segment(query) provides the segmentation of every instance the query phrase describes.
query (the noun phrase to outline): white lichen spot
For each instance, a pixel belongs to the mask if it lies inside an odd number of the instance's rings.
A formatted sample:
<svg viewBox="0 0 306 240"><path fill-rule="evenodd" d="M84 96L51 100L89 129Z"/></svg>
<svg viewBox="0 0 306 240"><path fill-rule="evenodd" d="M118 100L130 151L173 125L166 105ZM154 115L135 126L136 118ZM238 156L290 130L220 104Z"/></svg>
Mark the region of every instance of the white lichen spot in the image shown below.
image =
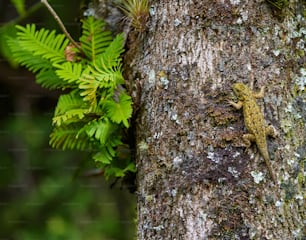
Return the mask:
<svg viewBox="0 0 306 240"><path fill-rule="evenodd" d="M228 172L231 173L234 178L238 178L240 174L234 167L228 167Z"/></svg>
<svg viewBox="0 0 306 240"><path fill-rule="evenodd" d="M153 5L151 8L150 6L149 12L150 16L154 16L156 13L156 9Z"/></svg>
<svg viewBox="0 0 306 240"><path fill-rule="evenodd" d="M242 24L243 20L242 22L242 18L239 17L236 22L238 24Z"/></svg>
<svg viewBox="0 0 306 240"><path fill-rule="evenodd" d="M283 147L288 151L290 151L291 147L291 145L287 144Z"/></svg>
<svg viewBox="0 0 306 240"><path fill-rule="evenodd" d="M298 158L302 157L301 156L299 153L295 152L294 151L294 156Z"/></svg>
<svg viewBox="0 0 306 240"><path fill-rule="evenodd" d="M285 109L285 112L290 113L292 113L293 109L292 103L289 103Z"/></svg>
<svg viewBox="0 0 306 240"><path fill-rule="evenodd" d="M215 163L218 164L220 163L221 159L217 157L215 153L213 151L209 151L207 157L209 159Z"/></svg>
<svg viewBox="0 0 306 240"><path fill-rule="evenodd" d="M296 230L292 230L292 233L295 238L299 238L301 235L301 229L294 229Z"/></svg>
<svg viewBox="0 0 306 240"><path fill-rule="evenodd" d="M177 113L173 112L171 115L171 120L176 121L178 117Z"/></svg>
<svg viewBox="0 0 306 240"><path fill-rule="evenodd" d="M159 231L160 231L164 229L164 226L163 225L159 225L151 228L154 230Z"/></svg>
<svg viewBox="0 0 306 240"><path fill-rule="evenodd" d="M160 135L161 137L163 133L161 132L155 132L153 136L154 139L159 139L160 137Z"/></svg>
<svg viewBox="0 0 306 240"><path fill-rule="evenodd" d="M247 70L250 71L252 70L252 66L250 62L249 61L246 65Z"/></svg>
<svg viewBox="0 0 306 240"><path fill-rule="evenodd" d="M280 51L281 50L277 49L272 51L275 56L279 56L280 52Z"/></svg>
<svg viewBox="0 0 306 240"><path fill-rule="evenodd" d="M282 207L283 206L283 202L279 200L278 199L275 203L275 206L278 207Z"/></svg>
<svg viewBox="0 0 306 240"><path fill-rule="evenodd" d="M183 159L177 156L177 157L174 158L172 162L174 166L175 167L179 167L179 166L183 161Z"/></svg>
<svg viewBox="0 0 306 240"><path fill-rule="evenodd" d="M149 71L148 81L150 86L156 85L155 84L156 78L156 74L154 70L153 69Z"/></svg>
<svg viewBox="0 0 306 240"><path fill-rule="evenodd" d="M235 153L234 151L233 158L234 158L238 157L240 154L240 152L236 151Z"/></svg>
<svg viewBox="0 0 306 240"><path fill-rule="evenodd" d="M171 196L175 198L177 194L177 190L176 189L172 189L171 192Z"/></svg>
<svg viewBox="0 0 306 240"><path fill-rule="evenodd" d="M230 0L230 1L232 5L236 5L240 3L240 0Z"/></svg>
<svg viewBox="0 0 306 240"><path fill-rule="evenodd" d="M242 13L241 11L241 16L243 21L247 21L248 19L248 11L243 11Z"/></svg>
<svg viewBox="0 0 306 240"><path fill-rule="evenodd" d="M172 112L170 116L170 118L173 122L174 120L176 124L180 124L181 123L178 118L178 114L176 112Z"/></svg>
<svg viewBox="0 0 306 240"><path fill-rule="evenodd" d="M252 171L251 170L251 174L253 178L255 183L258 184L262 181L264 180L264 176L262 172Z"/></svg>
<svg viewBox="0 0 306 240"><path fill-rule="evenodd" d="M295 160L293 159L288 159L287 162L288 165L292 167L295 163Z"/></svg>
<svg viewBox="0 0 306 240"><path fill-rule="evenodd" d="M283 181L288 181L290 178L290 174L289 176L288 172L284 172L283 175Z"/></svg>
<svg viewBox="0 0 306 240"><path fill-rule="evenodd" d="M169 80L165 77L160 77L160 80L162 84L163 85L165 90L169 89L168 88Z"/></svg>
<svg viewBox="0 0 306 240"><path fill-rule="evenodd" d="M182 22L178 19L176 18L174 21L175 28L176 27L178 27Z"/></svg>
<svg viewBox="0 0 306 240"><path fill-rule="evenodd" d="M303 200L303 195L301 194L297 194L295 197L296 200Z"/></svg>
<svg viewBox="0 0 306 240"><path fill-rule="evenodd" d="M297 85L298 86L300 91L304 91L305 90L306 82L306 70L305 68L301 68L300 71L300 75L295 77L295 81Z"/></svg>
<svg viewBox="0 0 306 240"><path fill-rule="evenodd" d="M213 158L214 160L214 152L208 152L207 158L212 160Z"/></svg>

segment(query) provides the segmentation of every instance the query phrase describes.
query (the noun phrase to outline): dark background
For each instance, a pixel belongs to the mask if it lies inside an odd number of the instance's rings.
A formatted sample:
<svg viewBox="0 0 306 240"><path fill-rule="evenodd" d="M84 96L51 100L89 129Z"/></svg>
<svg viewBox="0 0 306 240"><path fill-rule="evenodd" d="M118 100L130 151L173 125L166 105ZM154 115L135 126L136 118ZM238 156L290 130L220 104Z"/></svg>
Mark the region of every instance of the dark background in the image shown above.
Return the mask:
<svg viewBox="0 0 306 240"><path fill-rule="evenodd" d="M14 34L14 23L23 25L27 23L34 23L41 27L52 29L58 29L57 24L45 7L41 5L39 1L18 1L25 2L25 10L18 12L10 0L0 0L0 163L0 239L32 239L71 239L75 240L82 239L91 240L100 239L133 239L135 228L134 222L135 214L135 197L126 190L120 183L112 185L114 180L105 181L102 175L87 176L89 172L95 169L95 165L92 159L84 152L62 151L50 148L48 144L51 127L51 120L58 96L60 92L44 89L35 83L35 76L23 68L19 68L12 59L5 43L6 36ZM80 33L80 24L79 19L82 15L82 11L86 9L88 1L74 0L55 0L49 1L63 21L71 34L77 39Z"/></svg>

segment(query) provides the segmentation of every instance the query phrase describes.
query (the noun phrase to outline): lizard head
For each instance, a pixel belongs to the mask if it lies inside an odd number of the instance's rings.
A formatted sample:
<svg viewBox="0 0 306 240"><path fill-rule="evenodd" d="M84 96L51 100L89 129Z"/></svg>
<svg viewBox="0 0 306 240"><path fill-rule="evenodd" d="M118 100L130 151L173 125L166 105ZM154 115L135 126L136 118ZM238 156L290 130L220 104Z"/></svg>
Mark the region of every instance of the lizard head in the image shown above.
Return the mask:
<svg viewBox="0 0 306 240"><path fill-rule="evenodd" d="M252 94L250 90L245 84L241 83L236 83L232 85L233 89L233 90L235 94L238 98L238 99L243 100L252 95Z"/></svg>

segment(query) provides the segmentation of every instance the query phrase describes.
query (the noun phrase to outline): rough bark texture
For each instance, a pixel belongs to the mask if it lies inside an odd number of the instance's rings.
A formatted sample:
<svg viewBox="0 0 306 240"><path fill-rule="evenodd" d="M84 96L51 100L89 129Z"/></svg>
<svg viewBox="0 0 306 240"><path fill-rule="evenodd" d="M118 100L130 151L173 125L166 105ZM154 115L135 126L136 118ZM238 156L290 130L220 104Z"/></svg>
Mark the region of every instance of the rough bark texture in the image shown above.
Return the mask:
<svg viewBox="0 0 306 240"><path fill-rule="evenodd" d="M305 97L305 18L302 17L303 5L302 1L291 2L284 10L278 10L263 0L245 1L234 0L204 1L161 0L152 2L150 12L149 30L141 36L137 44L132 45L126 57L134 59L130 66L129 79L138 79L141 87L139 102L135 101L137 111L136 126L138 181L138 239L302 239L304 210L303 195L303 186L305 182L303 174L303 162L306 158L305 131L306 106ZM242 81L255 90L265 84L266 92L265 99L258 102L265 114L265 121L275 126L279 134L277 139L268 139L268 148L272 165L279 184L274 184L270 177L266 166L255 145L246 152L241 138L245 130L241 111L236 111L226 103L228 99L233 99L231 84Z"/></svg>

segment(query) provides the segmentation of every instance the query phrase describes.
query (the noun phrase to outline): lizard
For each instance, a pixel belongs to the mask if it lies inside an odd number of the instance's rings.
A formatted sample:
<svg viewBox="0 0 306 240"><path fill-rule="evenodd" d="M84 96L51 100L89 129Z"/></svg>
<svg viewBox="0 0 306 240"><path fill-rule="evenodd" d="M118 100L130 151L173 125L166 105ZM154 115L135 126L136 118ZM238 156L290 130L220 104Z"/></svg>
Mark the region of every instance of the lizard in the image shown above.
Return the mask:
<svg viewBox="0 0 306 240"><path fill-rule="evenodd" d="M264 94L264 87L261 88L260 92L256 93L251 90L248 86L242 83L235 83L232 87L234 92L238 99L238 103L228 100L228 103L237 109L243 109L244 122L248 133L243 135L243 140L248 148L251 146L251 141L256 143L257 147L263 158L268 169L270 175L274 183L276 184L276 178L271 166L270 159L267 147L267 142L266 137L269 135L276 137L276 132L272 126L266 126L264 122L264 117L257 103L256 104L256 99L263 98Z"/></svg>

